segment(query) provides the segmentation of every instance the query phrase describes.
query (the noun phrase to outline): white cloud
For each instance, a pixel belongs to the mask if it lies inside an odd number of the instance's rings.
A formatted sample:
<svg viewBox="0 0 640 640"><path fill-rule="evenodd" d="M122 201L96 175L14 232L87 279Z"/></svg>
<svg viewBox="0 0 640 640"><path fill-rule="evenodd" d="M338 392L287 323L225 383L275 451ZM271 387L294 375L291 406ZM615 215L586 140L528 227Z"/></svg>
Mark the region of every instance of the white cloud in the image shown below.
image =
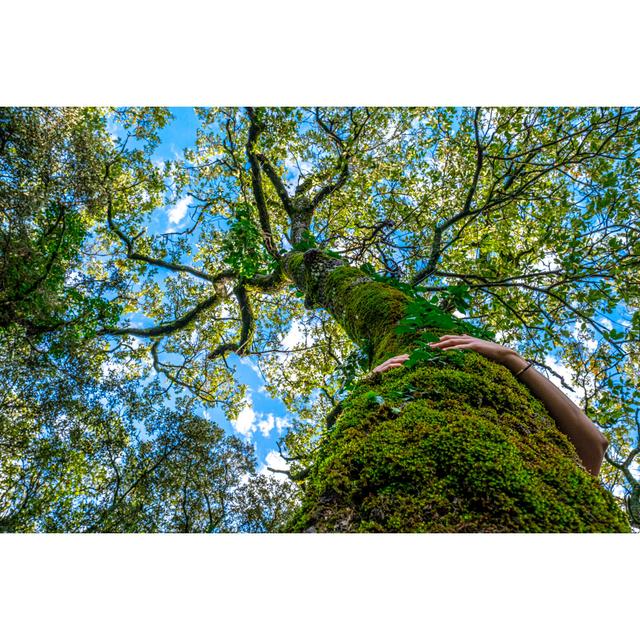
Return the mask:
<svg viewBox="0 0 640 640"><path fill-rule="evenodd" d="M298 180L301 174L308 175L313 166L309 161L299 160L296 164L296 160L293 155L289 153L286 157L284 165L288 175L291 174L294 176L286 181L285 186L289 194L290 195L294 195Z"/></svg>
<svg viewBox="0 0 640 640"><path fill-rule="evenodd" d="M284 429L288 429L292 426L290 420L287 418L280 417L276 417L275 420L276 427L280 435Z"/></svg>
<svg viewBox="0 0 640 640"><path fill-rule="evenodd" d="M589 338L585 339L579 333L587 330L583 322L576 322L572 334L577 341L581 343L591 352L595 351L598 345L597 340Z"/></svg>
<svg viewBox="0 0 640 640"><path fill-rule="evenodd" d="M597 348L598 344L597 340L591 339L587 339L584 343L588 350L592 352Z"/></svg>
<svg viewBox="0 0 640 640"><path fill-rule="evenodd" d="M573 369L564 365L552 356L548 355L545 359L545 365L549 367L561 376L567 384L577 389L572 383L572 376L576 374ZM577 392L573 392L563 387L560 381L557 377L550 375L549 380L577 405L581 407L583 396Z"/></svg>
<svg viewBox="0 0 640 640"><path fill-rule="evenodd" d="M600 318L599 322L610 330L613 328L612 322L607 318L603 318Z"/></svg>
<svg viewBox="0 0 640 640"><path fill-rule="evenodd" d="M257 427L256 422L256 414L249 398L249 403L242 409L235 420L231 420L231 424L236 431L245 437L250 438L252 433L256 431Z"/></svg>
<svg viewBox="0 0 640 640"><path fill-rule="evenodd" d="M257 426L264 437L269 437L271 431L272 431L275 427L280 435L283 430L291 427L291 423L289 419L285 417L274 416L272 413L268 413L266 414L260 414L261 419Z"/></svg>
<svg viewBox="0 0 640 640"><path fill-rule="evenodd" d="M248 357L244 357L239 360L242 364L247 366L257 375L260 380L264 380L263 379L262 373L259 367L254 360Z"/></svg>
<svg viewBox="0 0 640 640"><path fill-rule="evenodd" d="M281 344L284 349L291 350L298 346L302 345L307 346L311 345L315 342L315 338L305 333L303 324L295 319L292 323L290 328L286 335L281 339Z"/></svg>
<svg viewBox="0 0 640 640"><path fill-rule="evenodd" d="M289 478L284 474L271 471L268 468L280 470L284 471L288 471L290 467L287 463L277 451L272 450L267 453L265 460L265 464L259 469L259 474L264 475L270 475L282 482L290 482Z"/></svg>
<svg viewBox="0 0 640 640"><path fill-rule="evenodd" d="M170 207L167 211L170 226L175 227L180 224L183 219L187 214L188 208L192 201L192 196L186 196L178 200L174 206Z"/></svg>
<svg viewBox="0 0 640 640"><path fill-rule="evenodd" d="M268 452L268 453L265 459L266 465L275 469L282 470L289 470L290 466L282 457L278 451L272 450Z"/></svg>
<svg viewBox="0 0 640 640"><path fill-rule="evenodd" d="M230 420L235 431L246 437L247 439L251 439L253 433L260 432L265 438L269 437L274 427L280 433L291 426L290 420L286 417L280 417L270 413L255 412L250 396L246 397L247 404L240 412L235 420Z"/></svg>
<svg viewBox="0 0 640 640"><path fill-rule="evenodd" d="M258 428L264 437L268 437L271 431L275 426L275 420L274 415L269 413L262 418L258 424Z"/></svg>

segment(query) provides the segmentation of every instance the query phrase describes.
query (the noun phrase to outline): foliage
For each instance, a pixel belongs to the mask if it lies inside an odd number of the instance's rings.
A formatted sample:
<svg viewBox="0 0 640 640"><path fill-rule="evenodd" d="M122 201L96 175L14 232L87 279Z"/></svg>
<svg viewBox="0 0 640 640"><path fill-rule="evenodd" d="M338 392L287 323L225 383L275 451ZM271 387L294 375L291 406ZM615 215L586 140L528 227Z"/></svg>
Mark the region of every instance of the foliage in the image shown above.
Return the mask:
<svg viewBox="0 0 640 640"><path fill-rule="evenodd" d="M174 410L163 406L164 390L153 380L140 388L140 381L122 366L117 368L88 360L82 353L58 361L29 353L15 342L12 357L2 359L0 372L5 385L0 393L0 423L3 445L0 451L0 530L19 532L156 532L273 531L285 521L279 506L296 498L291 487L265 484L257 474L253 447L226 433L218 425L197 415L193 402L179 402ZM2 342L3 355L8 344Z"/></svg>
<svg viewBox="0 0 640 640"><path fill-rule="evenodd" d="M408 334L418 336L415 347L411 353L409 358L404 364L410 368L420 362L435 361L443 358L444 354L441 350L430 348L429 343L436 341L439 336L432 330L437 330L441 333L452 333L457 334L464 333L485 339L494 340L496 335L492 332L464 321L444 311L442 307L443 302L447 305L451 304L460 312L467 311L469 297L468 288L463 286L449 286L440 296L436 295L432 296L430 300L416 297L408 306L406 315L398 324L395 330L399 334ZM455 358L458 354L452 354Z"/></svg>
<svg viewBox="0 0 640 640"><path fill-rule="evenodd" d="M254 215L251 207L241 204L236 207L233 221L224 235L221 245L224 256L224 262L241 278L248 278L261 273L268 273L274 269L276 264L264 250L260 241L260 233L254 221Z"/></svg>
<svg viewBox="0 0 640 640"><path fill-rule="evenodd" d="M346 356L341 364L336 367L336 373L339 377L341 381L340 387L337 393L339 394L351 392L356 383L358 377L366 373L370 366L371 355L370 348L357 348L352 351Z"/></svg>
<svg viewBox="0 0 640 640"><path fill-rule="evenodd" d="M13 109L0 109L0 170L2 177L0 184L0 329L15 324L23 326L31 337L72 325L71 330L83 333L119 316L119 307L103 299L98 288L87 288L83 278L70 276L80 267L80 249L95 216L99 199L101 163L107 155L108 145L99 109Z"/></svg>

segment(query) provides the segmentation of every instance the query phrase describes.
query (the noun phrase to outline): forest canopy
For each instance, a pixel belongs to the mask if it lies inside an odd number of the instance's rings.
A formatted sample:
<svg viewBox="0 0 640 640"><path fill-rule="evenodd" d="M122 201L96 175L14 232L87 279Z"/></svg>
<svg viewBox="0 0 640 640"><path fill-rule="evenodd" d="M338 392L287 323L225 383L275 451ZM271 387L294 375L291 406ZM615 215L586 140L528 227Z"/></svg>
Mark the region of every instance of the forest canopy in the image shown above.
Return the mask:
<svg viewBox="0 0 640 640"><path fill-rule="evenodd" d="M366 325L318 284L323 270L348 266L357 283L381 283L421 304L430 301L442 316L517 349L573 398L610 441L600 480L626 510L632 523L640 526L640 310L640 202L640 110L635 108L306 108L195 108L191 143L168 158L158 152L177 112L151 108L1 108L0 120L0 529L4 531L278 531L299 505L301 487L328 430L357 381L384 358L372 323ZM247 383L238 375L241 361L259 370L265 393L285 403L277 447L286 467L270 473L257 458L253 443L229 427L248 407Z"/></svg>

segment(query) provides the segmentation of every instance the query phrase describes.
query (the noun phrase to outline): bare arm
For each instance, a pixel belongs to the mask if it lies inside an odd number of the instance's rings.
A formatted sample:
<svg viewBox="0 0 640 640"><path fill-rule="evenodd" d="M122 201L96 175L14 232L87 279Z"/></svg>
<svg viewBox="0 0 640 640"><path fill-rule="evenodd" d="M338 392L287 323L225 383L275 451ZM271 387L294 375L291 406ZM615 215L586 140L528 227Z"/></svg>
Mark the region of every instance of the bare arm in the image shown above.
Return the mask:
<svg viewBox="0 0 640 640"><path fill-rule="evenodd" d="M561 431L567 436L574 446L586 469L593 475L597 477L608 445L608 441L581 409L573 402L557 387L541 374L534 367L529 367L517 378L527 385L533 394L541 400ZM506 356L502 362L513 374L528 364L516 352L512 352Z"/></svg>
<svg viewBox="0 0 640 640"><path fill-rule="evenodd" d="M587 471L597 477L608 445L608 441L579 407L575 404L558 388L531 366L523 372L518 377L543 404L560 429L572 443ZM502 364L516 374L529 364L512 349L485 340L465 335L444 335L435 343L430 344L431 348L454 349L471 349L498 363ZM373 371L381 371L400 366L409 356L405 354L391 359L380 365Z"/></svg>

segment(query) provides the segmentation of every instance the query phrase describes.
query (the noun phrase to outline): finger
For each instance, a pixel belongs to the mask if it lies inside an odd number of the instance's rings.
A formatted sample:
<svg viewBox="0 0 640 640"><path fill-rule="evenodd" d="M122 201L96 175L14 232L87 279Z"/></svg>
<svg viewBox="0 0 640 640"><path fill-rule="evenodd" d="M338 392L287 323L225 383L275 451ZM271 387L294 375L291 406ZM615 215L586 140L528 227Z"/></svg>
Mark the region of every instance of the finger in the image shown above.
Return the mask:
<svg viewBox="0 0 640 640"><path fill-rule="evenodd" d="M402 366L402 363L409 359L408 354L406 357L398 356L392 359L390 359L379 365L373 371L382 371L392 366Z"/></svg>
<svg viewBox="0 0 640 640"><path fill-rule="evenodd" d="M381 366L383 366L389 363L401 363L407 360L410 357L407 355L405 356L398 356L388 360L384 362Z"/></svg>
<svg viewBox="0 0 640 640"><path fill-rule="evenodd" d="M375 369L374 368L374 372L382 373L392 368L396 368L403 367L403 363L388 363L384 365L381 365Z"/></svg>
<svg viewBox="0 0 640 640"><path fill-rule="evenodd" d="M462 344L460 345L444 347L442 350L459 349L471 349L472 347L471 345L467 344Z"/></svg>
<svg viewBox="0 0 640 640"><path fill-rule="evenodd" d="M429 346L436 347L441 347L450 345L455 344L473 344L473 340L462 338L458 338L454 339L449 339L434 343L429 343Z"/></svg>

